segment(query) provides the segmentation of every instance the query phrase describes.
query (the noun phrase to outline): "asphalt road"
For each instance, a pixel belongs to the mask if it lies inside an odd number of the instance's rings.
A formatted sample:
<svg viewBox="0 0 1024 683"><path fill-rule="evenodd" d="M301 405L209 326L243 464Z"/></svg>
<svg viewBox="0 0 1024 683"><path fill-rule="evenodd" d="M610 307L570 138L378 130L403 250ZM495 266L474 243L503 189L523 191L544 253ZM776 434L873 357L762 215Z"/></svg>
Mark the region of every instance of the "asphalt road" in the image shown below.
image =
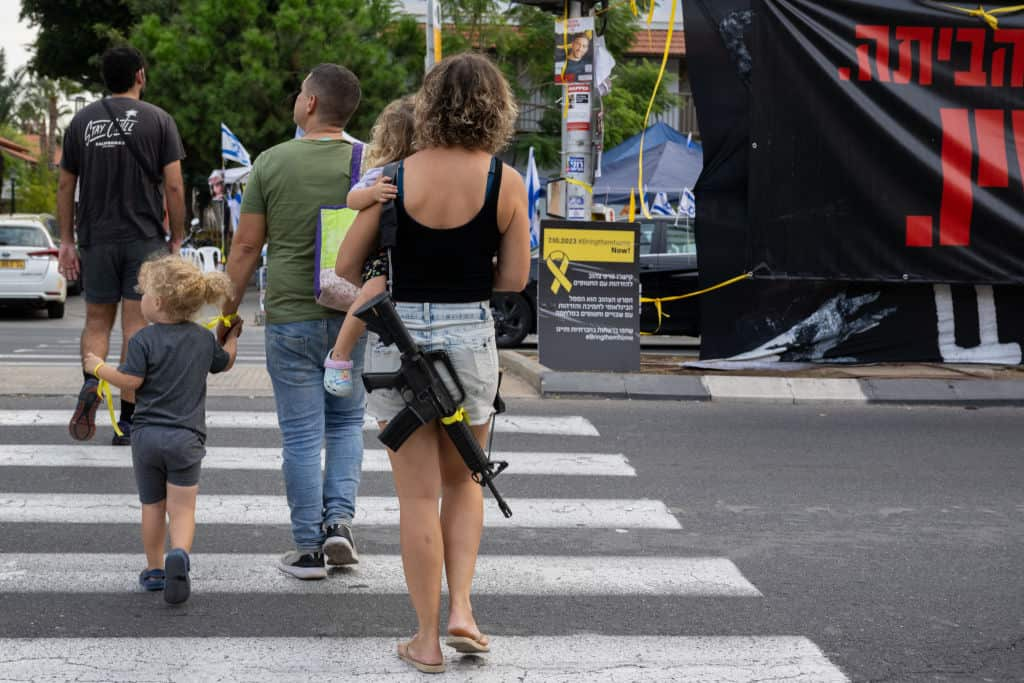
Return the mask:
<svg viewBox="0 0 1024 683"><path fill-rule="evenodd" d="M607 657L624 657L634 635L653 638L639 657L654 658L689 638L742 637L756 646L763 637L788 636L805 640L852 681L1024 681L1024 427L1019 409L920 408L586 401L520 400L510 405L511 416L580 416L591 423L599 435L498 433L496 451L622 454L636 476L590 476L585 472L524 476L513 466L498 482L515 510L517 499L589 499L596 518L617 500L659 502L679 529L636 523L628 506L620 523L576 522L575 527L495 526L485 531L481 555L510 563L488 579L510 586L480 593L473 602L483 630L495 637L494 663L462 661L449 676L459 680L654 680L656 669L612 667L573 674L499 668L501 643L554 643L568 660L588 648L607 647ZM242 651L251 638L315 637L385 639L389 648L416 627L406 596L400 592L321 594L244 588L246 572L220 579L243 581L243 587L197 593L183 609L169 609L152 596L130 591L134 575L126 575L124 591L89 588L90 553L142 555L133 523L91 523L88 509L60 522L20 521L19 500L42 496L133 495L132 471L123 463L117 466L40 466L22 461L0 463L0 638L53 638L45 646L59 650L87 637L148 638L154 648L161 637L229 638ZM201 523L194 551L199 564L205 554L276 554L290 548L285 524ZM582 589L588 579L568 563L559 577L565 588L548 595L513 587L524 556L637 562L606 581L607 591ZM672 587L644 592L639 587L660 580L644 560L692 561L715 557L732 564L759 596L682 590L686 572L665 579ZM280 473L274 469L220 469L204 468L200 506L221 496L284 496ZM69 441L64 426L0 425L0 459L21 444L58 458ZM819 680L814 673L763 669L747 675L727 662L698 674L686 668L659 680ZM63 568L36 566L45 588L11 590L16 572L4 572L2 559L18 553L57 554ZM280 442L275 430L211 427L208 447L275 448ZM394 556L398 551L396 527L387 523L356 526L357 541L364 556ZM70 399L1 397L0 412L69 409ZM212 399L211 416L227 410L255 414L273 409L270 400ZM394 495L387 471L369 471L360 491L367 501ZM335 652L338 676L353 673L343 653ZM109 429L101 429L95 447L109 443ZM0 655L0 680L12 662ZM366 432L367 448L378 448L373 432Z"/></svg>

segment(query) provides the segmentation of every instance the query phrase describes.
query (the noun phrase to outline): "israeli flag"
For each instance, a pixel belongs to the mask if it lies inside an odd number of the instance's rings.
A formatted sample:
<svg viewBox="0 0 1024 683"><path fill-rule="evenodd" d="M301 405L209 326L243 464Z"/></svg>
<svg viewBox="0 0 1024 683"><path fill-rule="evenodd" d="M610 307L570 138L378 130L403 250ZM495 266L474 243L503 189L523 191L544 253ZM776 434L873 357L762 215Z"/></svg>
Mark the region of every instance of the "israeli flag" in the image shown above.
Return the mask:
<svg viewBox="0 0 1024 683"><path fill-rule="evenodd" d="M540 193L540 180L534 156L534 149L531 145L529 151L527 173L525 178L528 197L528 207L530 219L530 244L531 250L539 245L540 223L540 218L537 201Z"/></svg>
<svg viewBox="0 0 1024 683"><path fill-rule="evenodd" d="M689 188L684 188L683 192L680 198L679 207L679 214L687 216L692 219L695 218L696 213L695 196Z"/></svg>
<svg viewBox="0 0 1024 683"><path fill-rule="evenodd" d="M249 154L240 141L222 121L221 131L222 158L226 161L233 161L244 166L251 166L251 162Z"/></svg>
<svg viewBox="0 0 1024 683"><path fill-rule="evenodd" d="M663 192L658 192L650 208L652 214L667 216L671 216L675 214L668 200L667 193Z"/></svg>

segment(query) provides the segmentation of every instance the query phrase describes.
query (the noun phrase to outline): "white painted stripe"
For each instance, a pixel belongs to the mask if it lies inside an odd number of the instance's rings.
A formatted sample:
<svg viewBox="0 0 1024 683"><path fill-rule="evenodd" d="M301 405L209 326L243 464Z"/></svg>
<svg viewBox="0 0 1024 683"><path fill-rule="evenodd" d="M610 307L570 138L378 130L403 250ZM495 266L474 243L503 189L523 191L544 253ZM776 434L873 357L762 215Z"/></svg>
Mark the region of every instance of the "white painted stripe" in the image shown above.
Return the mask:
<svg viewBox="0 0 1024 683"><path fill-rule="evenodd" d="M504 414L497 416L496 431L504 433L517 433L572 436L599 436L599 432L589 420L580 416L529 416ZM266 412L219 411L207 411L207 427L215 428L278 429L276 413ZM0 410L0 426L66 426L71 416L72 410ZM364 429L376 430L376 421L368 414L364 420ZM97 423L109 425L109 418L104 410L98 410Z"/></svg>
<svg viewBox="0 0 1024 683"><path fill-rule="evenodd" d="M505 519L491 500L485 500L485 525L496 527L574 528L628 528L681 529L680 524L661 501L645 499L601 499L511 498L507 501L513 512L511 519ZM139 518L140 504L136 495L118 494L0 493L0 522L85 523L91 524L136 523ZM202 524L289 525L289 510L284 496L232 495L199 495L197 507L197 522ZM397 526L399 518L397 497L358 497L355 523L368 526Z"/></svg>
<svg viewBox="0 0 1024 683"><path fill-rule="evenodd" d="M222 638L159 638L44 638L0 640L0 679L47 681L162 680L205 680L266 681L269 676L276 681L307 681L319 678L386 683L423 680L422 676L395 655L398 638ZM614 683L633 681L711 681L739 683L770 680L797 683L845 683L849 680L809 639L797 636L714 636L680 637L577 634L529 637L492 635L491 652L483 657L448 656L448 671L460 680L514 681L598 681Z"/></svg>
<svg viewBox="0 0 1024 683"><path fill-rule="evenodd" d="M705 557L691 558L613 556L537 556L485 555L478 557L473 587L474 594L538 595L661 595L739 597L759 597L763 596L729 559ZM331 570L331 581L300 582L276 569L277 555L197 554L192 556L193 590L205 593L401 594L407 593L400 555L361 555L358 566ZM0 593L52 592L69 593L105 593L133 591L137 586L137 575L144 560L141 554L0 554Z"/></svg>
<svg viewBox="0 0 1024 683"><path fill-rule="evenodd" d="M636 477L636 473L623 454L578 453L517 452L497 451L494 459L507 460L510 465L504 476L529 474L534 475L602 476ZM128 468L132 466L130 455L123 447L71 444L41 445L7 445L0 445L0 466L33 467L85 467ZM203 469L240 470L279 470L281 466L281 448L208 447ZM385 450L368 448L363 455L363 472L390 472L390 466Z"/></svg>
<svg viewBox="0 0 1024 683"><path fill-rule="evenodd" d="M22 362L12 361L0 362L0 368L5 367L45 367L56 368L69 367L81 368L81 361L41 361L27 360ZM240 359L236 359L236 366L247 367L265 367L265 360L261 357L248 360Z"/></svg>

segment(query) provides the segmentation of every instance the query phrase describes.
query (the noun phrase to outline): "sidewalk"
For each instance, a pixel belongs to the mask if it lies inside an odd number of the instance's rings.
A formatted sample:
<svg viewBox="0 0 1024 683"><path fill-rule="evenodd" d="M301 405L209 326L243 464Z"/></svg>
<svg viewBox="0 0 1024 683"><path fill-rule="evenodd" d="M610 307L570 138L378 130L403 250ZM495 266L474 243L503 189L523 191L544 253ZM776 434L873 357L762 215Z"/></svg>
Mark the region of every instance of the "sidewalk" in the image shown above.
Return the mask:
<svg viewBox="0 0 1024 683"><path fill-rule="evenodd" d="M692 369L681 366L692 358L642 354L640 373L563 372L553 371L537 363L536 352L505 351L500 354L503 368L517 375L542 397L589 397L630 399L707 401L838 402L975 405L1024 405L1024 366L922 364L826 365L811 367L779 364L778 369L744 369L740 370Z"/></svg>

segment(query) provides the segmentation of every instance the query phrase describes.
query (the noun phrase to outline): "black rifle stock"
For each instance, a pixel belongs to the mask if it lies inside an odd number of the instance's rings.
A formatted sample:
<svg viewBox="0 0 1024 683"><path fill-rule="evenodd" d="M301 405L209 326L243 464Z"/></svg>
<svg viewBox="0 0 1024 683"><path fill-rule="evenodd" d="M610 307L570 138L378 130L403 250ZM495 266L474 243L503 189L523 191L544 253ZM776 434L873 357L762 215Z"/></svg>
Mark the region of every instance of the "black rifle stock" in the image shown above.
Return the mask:
<svg viewBox="0 0 1024 683"><path fill-rule="evenodd" d="M399 391L406 405L379 435L379 440L395 452L420 425L438 419L469 469L475 481L489 488L505 517L511 517L511 510L494 486L493 479L507 467L507 462L490 460L483 451L465 419L461 404L465 397L463 389L446 351L423 352L409 334L394 308L389 295L385 292L368 302L353 314L366 323L368 328L377 334L385 345L395 344L401 354L401 365L399 371L388 373L363 373L363 380L366 390L371 392L377 389L394 389ZM458 395L454 397L437 369L438 364L443 365L455 384Z"/></svg>

